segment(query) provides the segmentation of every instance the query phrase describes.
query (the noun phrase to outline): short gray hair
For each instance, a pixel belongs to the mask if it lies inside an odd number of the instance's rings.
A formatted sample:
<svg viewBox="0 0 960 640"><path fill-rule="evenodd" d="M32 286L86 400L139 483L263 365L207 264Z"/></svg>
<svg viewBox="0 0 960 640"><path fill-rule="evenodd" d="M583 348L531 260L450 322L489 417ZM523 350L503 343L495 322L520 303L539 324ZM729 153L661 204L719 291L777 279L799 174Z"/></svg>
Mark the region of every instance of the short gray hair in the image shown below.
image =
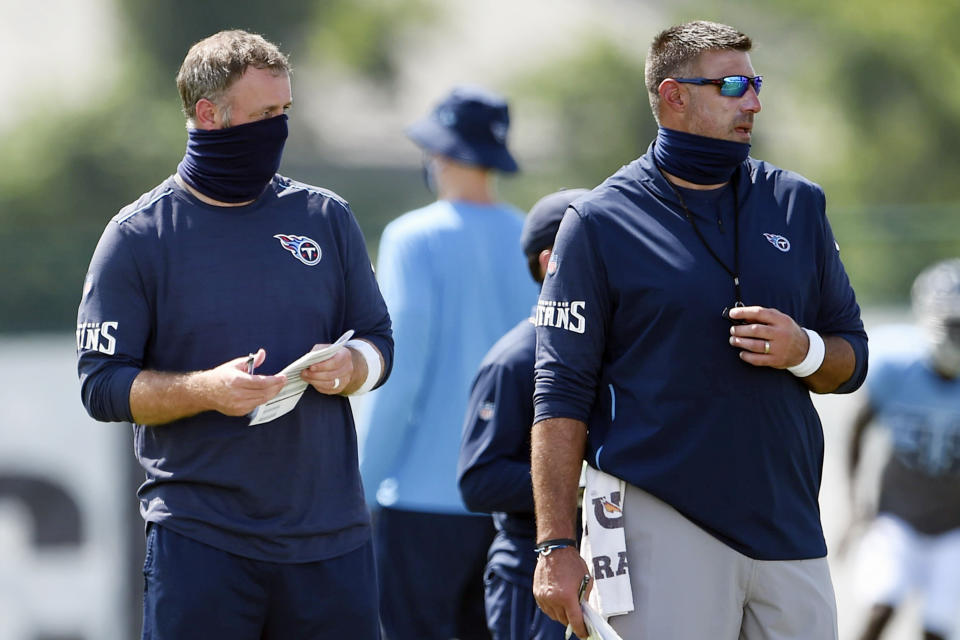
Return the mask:
<svg viewBox="0 0 960 640"><path fill-rule="evenodd" d="M210 36L194 44L188 52L177 75L176 80L182 103L183 113L189 123L196 118L196 105L199 100L205 98L226 109L230 106L220 103L223 96L234 82L241 77L248 67L271 70L275 74L289 74L291 69L287 57L274 45L259 35L240 30L225 30ZM229 111L225 115L229 120Z"/></svg>
<svg viewBox="0 0 960 640"><path fill-rule="evenodd" d="M692 65L703 52L714 50L730 50L748 52L752 47L752 42L749 37L730 26L708 21L693 21L669 28L658 34L651 43L645 65L645 82L653 115L659 122L659 110L660 98L658 89L663 80L673 77L681 77L689 72Z"/></svg>

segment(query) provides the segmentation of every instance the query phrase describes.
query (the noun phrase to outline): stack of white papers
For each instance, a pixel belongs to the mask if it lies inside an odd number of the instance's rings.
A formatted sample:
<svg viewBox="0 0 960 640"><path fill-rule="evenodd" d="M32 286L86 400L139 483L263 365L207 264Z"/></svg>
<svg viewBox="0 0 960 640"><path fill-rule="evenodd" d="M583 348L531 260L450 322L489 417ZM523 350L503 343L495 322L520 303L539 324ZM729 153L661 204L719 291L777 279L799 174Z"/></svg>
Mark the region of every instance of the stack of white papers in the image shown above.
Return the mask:
<svg viewBox="0 0 960 640"><path fill-rule="evenodd" d="M286 384L274 398L257 407L251 412L249 425L253 426L271 421L287 413L293 409L309 384L303 380L300 375L303 370L312 365L328 359L341 350L353 334L353 330L348 330L333 343L325 347L308 352L284 368L280 373L286 376Z"/></svg>

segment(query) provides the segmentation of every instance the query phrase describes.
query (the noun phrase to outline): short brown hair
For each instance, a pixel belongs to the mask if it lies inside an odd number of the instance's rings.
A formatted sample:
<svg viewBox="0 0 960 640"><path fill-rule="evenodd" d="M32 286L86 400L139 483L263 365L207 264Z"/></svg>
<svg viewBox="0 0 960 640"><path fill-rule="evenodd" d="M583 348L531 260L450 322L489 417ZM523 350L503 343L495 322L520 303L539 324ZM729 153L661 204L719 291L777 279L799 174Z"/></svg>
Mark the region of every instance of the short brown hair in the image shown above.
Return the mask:
<svg viewBox="0 0 960 640"><path fill-rule="evenodd" d="M747 52L752 49L752 42L749 37L730 26L706 21L693 21L669 28L658 34L651 43L645 65L645 82L653 115L659 122L659 85L667 78L683 76L691 71L690 67L703 52L713 50L731 50Z"/></svg>
<svg viewBox="0 0 960 640"><path fill-rule="evenodd" d="M259 35L240 30L225 30L210 36L194 44L188 52L176 77L177 86L181 97L183 112L189 122L196 117L196 104L200 99L205 98L217 104L232 84L251 66L258 69L269 69L276 74L291 73L288 59L277 47Z"/></svg>

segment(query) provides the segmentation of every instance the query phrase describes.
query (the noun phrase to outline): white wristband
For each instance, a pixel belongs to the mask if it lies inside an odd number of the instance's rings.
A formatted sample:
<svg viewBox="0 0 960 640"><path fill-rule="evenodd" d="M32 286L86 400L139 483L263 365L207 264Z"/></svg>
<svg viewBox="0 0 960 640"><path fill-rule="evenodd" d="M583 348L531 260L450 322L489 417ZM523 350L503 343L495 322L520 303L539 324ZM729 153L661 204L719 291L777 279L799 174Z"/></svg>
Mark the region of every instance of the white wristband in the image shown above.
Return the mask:
<svg viewBox="0 0 960 640"><path fill-rule="evenodd" d="M379 381L382 372L380 356L376 349L364 340L352 339L345 343L346 347L354 349L362 355L367 365L367 377L361 386L355 391L348 395L359 395L369 392Z"/></svg>
<svg viewBox="0 0 960 640"><path fill-rule="evenodd" d="M800 378L804 378L816 372L822 364L825 356L825 344L821 336L815 331L805 328L804 329L809 339L809 346L808 351L803 361L796 365L786 368L790 373Z"/></svg>

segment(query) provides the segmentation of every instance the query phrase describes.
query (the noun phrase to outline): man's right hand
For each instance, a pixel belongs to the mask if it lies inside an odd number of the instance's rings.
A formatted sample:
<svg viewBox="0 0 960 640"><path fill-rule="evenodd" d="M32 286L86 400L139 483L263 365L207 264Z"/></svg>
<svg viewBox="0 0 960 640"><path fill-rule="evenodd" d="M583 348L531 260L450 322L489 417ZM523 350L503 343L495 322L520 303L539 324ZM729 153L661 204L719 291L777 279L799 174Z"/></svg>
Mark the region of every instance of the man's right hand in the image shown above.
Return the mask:
<svg viewBox="0 0 960 640"><path fill-rule="evenodd" d="M195 415L204 411L213 410L231 416L244 416L260 405L276 396L284 386L286 379L284 375L259 375L247 373L248 356L241 356L208 370L184 373L162 372L142 370L134 380L130 392L130 407L135 423L143 425L160 425ZM264 349L258 349L254 359L254 368L262 364L266 356Z"/></svg>
<svg viewBox="0 0 960 640"><path fill-rule="evenodd" d="M533 590L536 601L545 614L564 625L570 624L574 632L579 638L587 638L589 635L584 622L578 594L583 577L589 574L588 566L573 546L554 550L547 554L539 557L534 575ZM583 597L585 601L588 597L593 585L591 580Z"/></svg>
<svg viewBox="0 0 960 640"><path fill-rule="evenodd" d="M247 374L248 357L244 356L227 362L204 373L209 393L209 400L213 409L228 416L242 416L249 413L258 406L270 400L278 394L286 382L286 377L280 374L268 375ZM266 356L265 350L260 348L255 355L254 369L262 364Z"/></svg>

